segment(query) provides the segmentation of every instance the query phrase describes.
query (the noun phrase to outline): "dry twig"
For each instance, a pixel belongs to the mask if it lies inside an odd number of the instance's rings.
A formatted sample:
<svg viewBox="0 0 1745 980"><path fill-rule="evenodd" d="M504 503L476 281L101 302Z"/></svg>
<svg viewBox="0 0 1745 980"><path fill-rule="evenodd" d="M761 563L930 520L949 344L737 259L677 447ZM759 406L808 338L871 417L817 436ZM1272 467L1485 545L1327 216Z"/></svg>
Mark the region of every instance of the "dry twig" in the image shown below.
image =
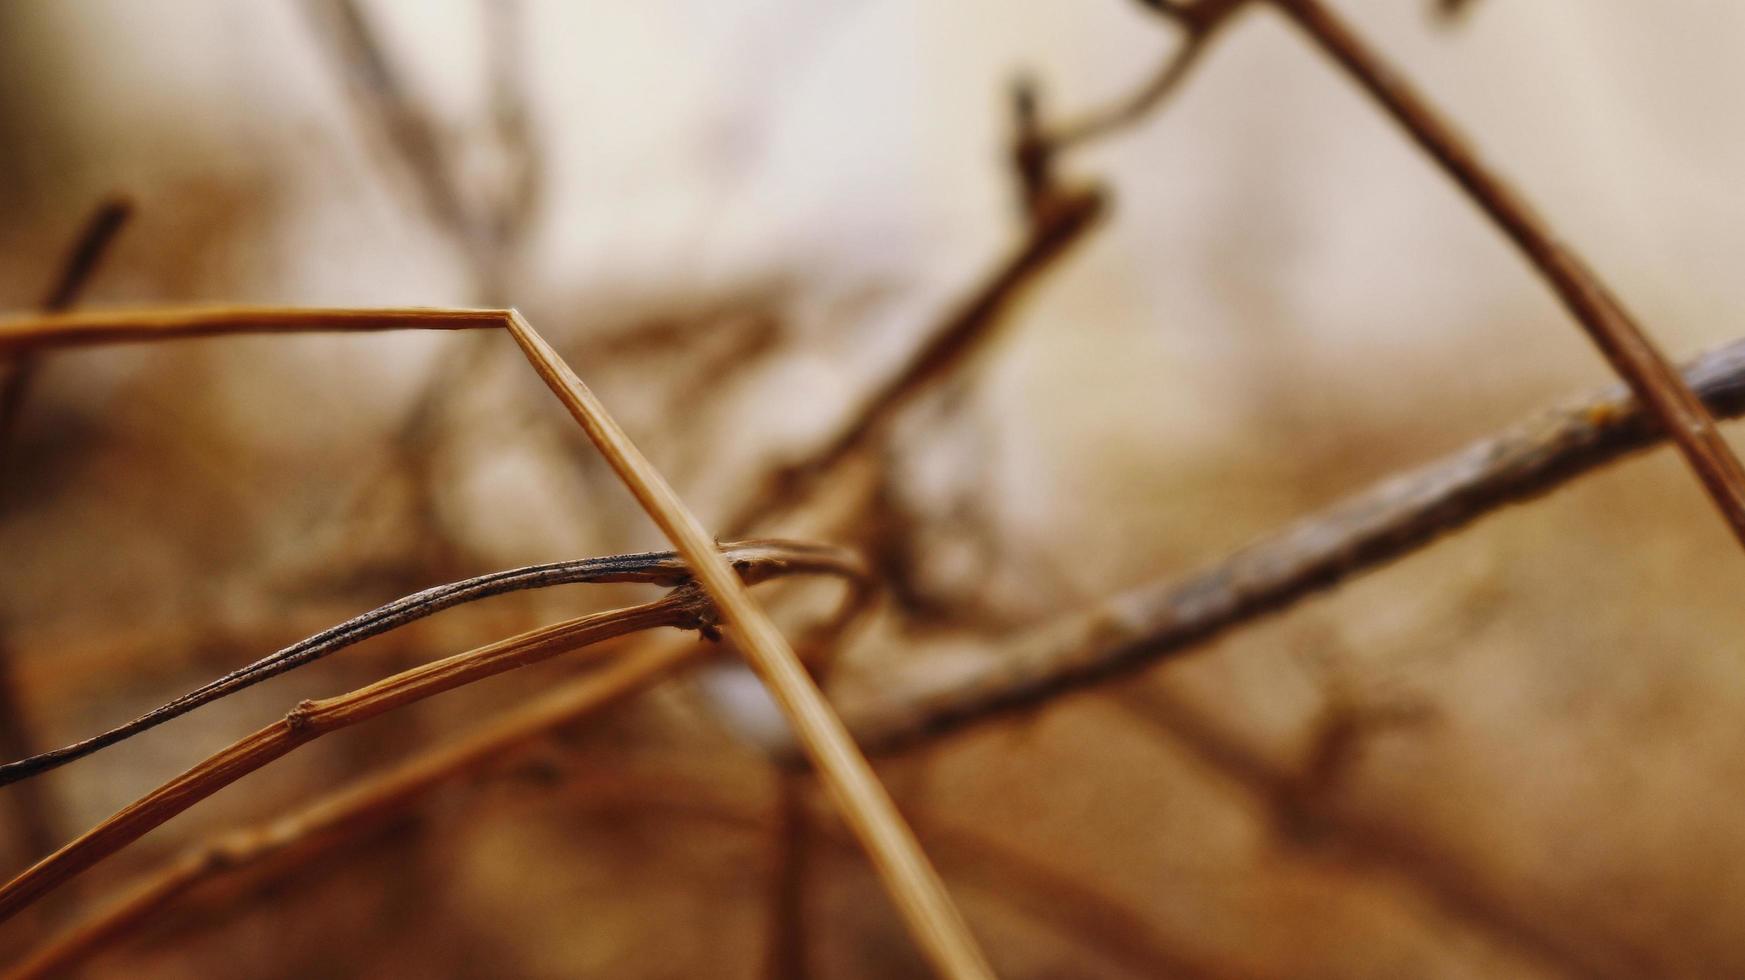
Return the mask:
<svg viewBox="0 0 1745 980"><path fill-rule="evenodd" d="M0 887L0 921L5 921L50 891L220 789L320 736L457 687L611 638L663 626L697 630L711 623L709 607L694 586L686 585L655 602L569 620L408 670L339 697L302 702L280 721L246 736L126 807Z"/></svg>
<svg viewBox="0 0 1745 980"><path fill-rule="evenodd" d="M663 552L582 559L510 569L422 590L355 617L225 675L124 724L71 745L0 765L0 786L28 778L83 757L260 682L454 606L515 591L569 584L638 583L677 587L692 579L687 567L675 553ZM810 572L860 575L857 559L843 550L794 542L760 541L729 544L721 547L726 558L747 582L758 582L774 575Z"/></svg>
<svg viewBox="0 0 1745 980"><path fill-rule="evenodd" d="M1319 0L1271 0L1384 109L1499 227L1548 283L1614 369L1670 435L1740 541L1745 545L1745 469L1717 430L1710 414L1616 297L1582 259L1556 235L1520 194L1479 158L1471 143L1343 20Z"/></svg>
<svg viewBox="0 0 1745 980"><path fill-rule="evenodd" d="M852 729L868 750L885 751L1014 709L1041 704L1062 693L1141 668L1190 649L1220 633L1425 546L1499 508L1539 496L1620 457L1658 443L1666 434L1623 385L1616 385L1478 442L1417 470L1397 475L1261 540L1185 580L1140 586L1086 611L1031 630L996 651L979 671L942 682L911 681L891 684L850 716ZM1745 413L1745 343L1742 339L1696 359L1684 369L1684 379L1714 412L1726 418Z"/></svg>
<svg viewBox="0 0 1745 980"><path fill-rule="evenodd" d="M261 826L237 831L189 852L138 885L130 894L46 943L4 975L7 980L61 975L126 935L200 883L277 856L289 858L286 866L378 827L406 811L438 785L478 771L561 726L644 689L707 649L694 643L674 642L635 651L535 702L519 707L452 745L427 753L385 774L358 783L294 813Z"/></svg>
<svg viewBox="0 0 1745 980"><path fill-rule="evenodd" d="M541 377L565 405L634 496L691 565L699 584L707 591L746 656L786 715L797 737L847 821L867 851L920 946L940 973L950 977L992 977L992 972L937 875L873 771L784 638L718 554L709 534L570 368L522 317L510 310L507 327Z"/></svg>

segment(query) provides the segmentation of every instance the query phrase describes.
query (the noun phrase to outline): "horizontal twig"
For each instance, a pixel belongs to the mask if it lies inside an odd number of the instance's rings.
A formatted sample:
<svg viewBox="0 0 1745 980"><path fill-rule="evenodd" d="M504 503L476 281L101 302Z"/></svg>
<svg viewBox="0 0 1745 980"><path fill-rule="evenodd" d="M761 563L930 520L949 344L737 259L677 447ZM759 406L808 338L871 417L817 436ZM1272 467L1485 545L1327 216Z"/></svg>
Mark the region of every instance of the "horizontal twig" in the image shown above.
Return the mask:
<svg viewBox="0 0 1745 980"><path fill-rule="evenodd" d="M641 583L673 587L691 580L689 569L675 552L658 552L583 559L509 569L427 589L376 608L242 667L117 727L72 744L0 766L0 786L46 772L138 734L213 701L371 638L454 606L514 591L582 583ZM858 558L846 550L820 545L769 540L722 545L723 556L746 581L755 583L780 574L822 572L864 577Z"/></svg>
<svg viewBox="0 0 1745 980"><path fill-rule="evenodd" d="M330 309L234 306L145 309L91 310L45 315L25 315L0 318L0 356L24 351L227 335L332 332L363 332L414 329L445 330L503 328L508 311L485 309Z"/></svg>
<svg viewBox="0 0 1745 980"><path fill-rule="evenodd" d="M1613 386L1523 423L1419 469L1397 475L1258 542L1184 580L1142 586L1049 625L1036 628L992 653L980 670L942 681L916 679L892 683L847 715L856 737L871 751L887 751L1154 664L1236 626L1416 550L1504 506L1540 496L1621 456L1661 442L1666 434L1622 384ZM1745 339L1699 357L1683 369L1683 378L1717 416L1745 414Z"/></svg>

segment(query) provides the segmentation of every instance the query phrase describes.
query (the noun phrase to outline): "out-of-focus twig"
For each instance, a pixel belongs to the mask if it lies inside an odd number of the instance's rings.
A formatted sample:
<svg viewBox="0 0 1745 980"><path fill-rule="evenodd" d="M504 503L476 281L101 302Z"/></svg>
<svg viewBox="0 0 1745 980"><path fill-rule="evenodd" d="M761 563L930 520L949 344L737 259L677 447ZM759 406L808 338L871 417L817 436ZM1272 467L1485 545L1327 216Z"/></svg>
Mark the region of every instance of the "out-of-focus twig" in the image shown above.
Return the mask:
<svg viewBox="0 0 1745 980"><path fill-rule="evenodd" d="M981 669L943 681L893 682L849 717L858 739L872 750L887 750L1007 711L1040 704L1065 692L1139 669L1190 649L1217 634L1414 551L1502 507L1539 496L1624 455L1658 443L1665 432L1623 385L1616 385L1480 441L1427 466L1395 476L1265 538L1185 580L1141 586L1086 611L1032 629L1000 648ZM1685 380L1717 414L1728 417L1745 413L1745 340L1695 358L1684 370Z"/></svg>
<svg viewBox="0 0 1745 980"><path fill-rule="evenodd" d="M133 210L130 200L115 196L99 203L84 225L38 307L47 312L63 311L76 303ZM37 353L26 351L13 354L0 367L0 513L5 509L15 476L14 444L26 401L40 366ZM29 726L25 700L18 688L13 661L14 652L6 643L4 622L0 622L0 759L24 756L37 747L35 737ZM14 794L11 805L19 825L19 837L28 854L41 853L57 839L55 807L46 787L34 787Z"/></svg>
<svg viewBox="0 0 1745 980"><path fill-rule="evenodd" d="M1085 191L1066 200L1047 220L1038 224L1021 248L946 321L897 373L870 395L842 429L803 462L780 470L729 525L731 533L743 533L799 500L805 499L842 463L880 434L896 414L934 381L960 367L986 343L994 325L1037 274L1081 237L1103 211L1104 197L1097 191Z"/></svg>
<svg viewBox="0 0 1745 980"><path fill-rule="evenodd" d="M675 552L662 552L583 559L510 569L426 589L359 615L214 680L127 723L64 747L0 765L0 786L34 776L93 753L260 682L325 657L370 638L462 604L516 591L571 584L638 583L676 587L692 580L689 569ZM723 555L746 581L754 583L779 574L822 572L849 575L862 574L856 557L839 549L796 542L756 541L722 545Z"/></svg>
<svg viewBox="0 0 1745 980"><path fill-rule="evenodd" d="M1346 763L1358 740L1374 729L1360 711L1331 713L1315 733L1308 759L1300 772L1266 757L1200 709L1155 686L1125 690L1117 701L1137 720L1187 750L1198 764L1247 791L1272 823L1281 842L1310 853L1335 855L1358 870L1388 875L1427 897L1439 910L1561 976L1624 976L1615 953L1559 935L1543 911L1525 908L1490 889L1459 860L1421 832L1392 819L1339 803L1331 766ZM1384 714L1379 724L1395 720Z"/></svg>
<svg viewBox="0 0 1745 980"><path fill-rule="evenodd" d="M1057 151L1063 151L1101 138L1135 124L1169 98L1197 65L1216 34L1248 0L1200 0L1187 4L1145 3L1152 8L1162 10L1181 27L1181 44L1151 79L1133 93L1111 104L1050 126L1044 139Z"/></svg>
<svg viewBox="0 0 1745 980"><path fill-rule="evenodd" d="M690 564L698 582L718 608L736 642L783 711L814 767L874 864L919 946L942 975L954 978L992 977L992 972L963 919L884 788L792 648L723 559L706 530L575 373L519 314L510 310L507 327L538 374L569 411L647 513Z"/></svg>
<svg viewBox="0 0 1745 980"><path fill-rule="evenodd" d="M1271 0L1384 109L1493 221L1544 278L1611 365L1671 437L1741 543L1745 545L1745 469L1715 427L1712 417L1622 304L1582 258L1560 239L1517 191L1480 158L1470 142L1336 13L1318 0Z"/></svg>

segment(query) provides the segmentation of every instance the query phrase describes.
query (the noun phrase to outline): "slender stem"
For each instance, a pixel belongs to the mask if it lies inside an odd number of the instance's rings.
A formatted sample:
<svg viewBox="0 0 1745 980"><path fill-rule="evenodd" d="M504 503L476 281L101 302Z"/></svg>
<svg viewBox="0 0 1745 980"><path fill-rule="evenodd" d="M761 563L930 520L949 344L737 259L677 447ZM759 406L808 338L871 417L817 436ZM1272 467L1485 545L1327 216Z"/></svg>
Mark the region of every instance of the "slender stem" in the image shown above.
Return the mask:
<svg viewBox="0 0 1745 980"><path fill-rule="evenodd" d="M689 569L674 552L663 552L590 558L510 569L426 589L364 613L227 674L126 723L73 744L0 765L0 786L43 773L91 754L272 677L323 658L366 640L458 605L514 591L568 584L632 583L677 586L690 581ZM866 575L857 557L841 549L795 542L753 541L725 545L722 552L746 581L757 582L777 574L816 572L854 577Z"/></svg>
<svg viewBox="0 0 1745 980"><path fill-rule="evenodd" d="M1517 191L1480 158L1470 142L1345 22L1320 0L1272 0L1276 5L1350 75L1467 193L1537 269L1612 366L1672 438L1738 538L1745 546L1745 469L1718 431L1711 416L1624 307L1581 257L1559 239Z"/></svg>
<svg viewBox="0 0 1745 980"><path fill-rule="evenodd" d="M698 581L716 605L748 659L787 716L799 740L851 828L863 844L923 951L942 975L950 977L992 977L991 970L950 897L889 796L788 643L718 553L713 540L664 479L633 444L589 389L520 315L511 310L507 327L543 380L559 398L647 512L691 565Z"/></svg>
<svg viewBox="0 0 1745 980"><path fill-rule="evenodd" d="M1185 579L1143 585L1086 610L1026 631L1018 640L991 649L981 669L943 681L921 678L890 680L848 716L858 740L872 752L889 751L1110 679L1191 651L1216 636L1415 551L1507 505L1538 497L1627 454L1659 443L1666 433L1621 384L1613 386L1517 425L1420 468L1392 476L1328 508L1305 517ZM1715 412L1727 417L1745 414L1745 339L1695 359L1683 376Z"/></svg>
<svg viewBox="0 0 1745 980"><path fill-rule="evenodd" d="M408 329L447 330L501 328L507 320L506 310L405 308L391 309L333 309L233 306L76 311L57 315L29 315L0 318L0 356L25 351L212 336L325 332L363 332Z"/></svg>
<svg viewBox="0 0 1745 980"><path fill-rule="evenodd" d="M246 736L129 805L0 887L0 922L5 921L57 887L220 789L323 735L460 686L618 636L659 627L698 628L708 610L693 586L685 586L660 600L638 606L581 617L533 631L405 671L344 695L300 704L282 720Z"/></svg>

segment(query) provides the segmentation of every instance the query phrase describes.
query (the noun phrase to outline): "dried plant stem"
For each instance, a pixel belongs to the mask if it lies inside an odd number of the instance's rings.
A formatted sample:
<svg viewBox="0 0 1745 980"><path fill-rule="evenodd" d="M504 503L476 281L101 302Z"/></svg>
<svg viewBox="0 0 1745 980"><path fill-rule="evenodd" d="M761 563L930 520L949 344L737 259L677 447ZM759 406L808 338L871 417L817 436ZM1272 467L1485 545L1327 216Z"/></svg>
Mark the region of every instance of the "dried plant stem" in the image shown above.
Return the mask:
<svg viewBox="0 0 1745 980"><path fill-rule="evenodd" d="M168 867L139 884L130 894L34 951L31 956L2 975L8 980L62 975L129 934L179 896L203 882L273 858L282 858L288 866L397 818L441 784L475 773L557 729L647 688L677 668L702 656L709 648L683 641L642 648L560 688L557 692L507 713L449 746L421 756L385 774L364 781L283 818L229 834L185 854Z"/></svg>
<svg viewBox="0 0 1745 980"><path fill-rule="evenodd" d="M336 698L302 702L279 722L254 732L131 804L0 887L0 923L50 891L211 794L318 737L451 689L612 638L657 627L698 628L709 624L709 607L694 586L685 586L654 602L569 620L408 670Z"/></svg>
<svg viewBox="0 0 1745 980"><path fill-rule="evenodd" d="M26 351L213 336L331 332L363 332L408 329L451 330L501 328L509 317L505 310L408 308L388 309L327 309L262 306L216 306L94 311L0 318L0 356Z"/></svg>
<svg viewBox="0 0 1745 980"><path fill-rule="evenodd" d="M787 642L718 553L708 533L570 368L521 316L511 311L507 327L544 381L561 400L640 503L693 568L698 582L713 600L740 647L786 715L796 735L847 822L866 849L923 951L942 975L952 977L992 977L991 970L937 874L926 859L896 807Z"/></svg>
<svg viewBox="0 0 1745 980"><path fill-rule="evenodd" d="M849 715L855 735L870 751L886 751L1014 709L1037 705L1068 691L1136 670L1186 651L1220 633L1410 553L1506 505L1542 495L1628 453L1659 443L1666 433L1624 386L1616 385L1480 441L1424 467L1394 476L1265 538L1186 579L1141 586L1088 610L1031 630L995 651L981 670L943 682L895 680ZM1745 413L1745 339L1698 358L1684 369L1684 378L1713 411L1726 418Z"/></svg>
<svg viewBox="0 0 1745 980"><path fill-rule="evenodd" d="M122 725L67 746L0 765L0 786L39 774L88 755L255 684L320 659L368 639L461 604L515 591L570 584L631 583L677 586L690 581L688 566L673 552L662 552L590 558L509 569L427 589L366 612L227 674ZM819 573L864 579L865 572L856 556L839 548L774 540L733 543L722 547L724 555L746 581L756 583L778 574Z"/></svg>
<svg viewBox="0 0 1745 980"><path fill-rule="evenodd" d="M1672 438L1743 545L1745 541L1745 469L1715 427L1713 419L1628 312L1588 265L1555 235L1528 203L1478 156L1471 144L1334 12L1319 0L1272 1L1350 75L1460 186L1497 225L1542 275L1612 366Z"/></svg>
<svg viewBox="0 0 1745 980"><path fill-rule="evenodd" d="M1181 45L1148 83L1130 95L1108 106L1051 127L1043 139L1056 151L1063 151L1104 137L1134 124L1168 99L1195 68L1216 34L1246 0L1197 0L1189 6L1165 8L1167 14L1183 28Z"/></svg>

